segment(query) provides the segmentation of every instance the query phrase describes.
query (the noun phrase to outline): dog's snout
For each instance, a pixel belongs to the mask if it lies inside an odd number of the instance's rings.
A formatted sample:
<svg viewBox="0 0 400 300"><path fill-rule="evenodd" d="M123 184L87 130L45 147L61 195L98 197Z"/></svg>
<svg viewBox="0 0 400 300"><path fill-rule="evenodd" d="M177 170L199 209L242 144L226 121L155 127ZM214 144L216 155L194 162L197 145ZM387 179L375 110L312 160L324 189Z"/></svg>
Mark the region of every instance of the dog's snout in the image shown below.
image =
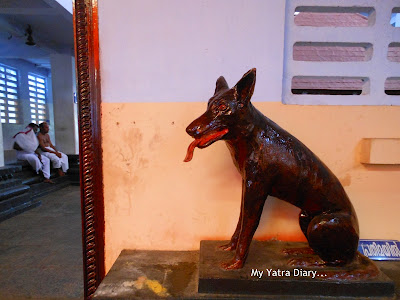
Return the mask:
<svg viewBox="0 0 400 300"><path fill-rule="evenodd" d="M199 134L200 127L201 127L200 125L190 124L186 129L186 131L189 135L193 137L194 136L198 134Z"/></svg>
<svg viewBox="0 0 400 300"><path fill-rule="evenodd" d="M191 136L195 138L202 135L203 133L209 129L211 122L212 124L212 120L210 117L208 112L206 112L198 118L193 121L189 125L186 129L186 132Z"/></svg>

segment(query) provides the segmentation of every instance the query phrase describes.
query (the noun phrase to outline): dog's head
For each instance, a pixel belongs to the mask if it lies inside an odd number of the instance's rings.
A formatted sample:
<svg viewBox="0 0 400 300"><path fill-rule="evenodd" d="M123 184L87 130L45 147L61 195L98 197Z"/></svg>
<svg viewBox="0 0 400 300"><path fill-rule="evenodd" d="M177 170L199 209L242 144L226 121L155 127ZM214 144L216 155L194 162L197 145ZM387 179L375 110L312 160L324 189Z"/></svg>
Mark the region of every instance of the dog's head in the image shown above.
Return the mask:
<svg viewBox="0 0 400 300"><path fill-rule="evenodd" d="M228 139L233 136L237 126L240 126L240 121L246 113L252 95L254 91L256 76L256 69L254 68L243 75L243 76L233 88L229 88L227 83L223 76L218 78L214 95L209 99L207 109L205 113L195 120L186 128L186 132L195 139L189 146L186 157L184 161L186 162L192 159L194 147L203 148L207 147L217 141L223 139Z"/></svg>

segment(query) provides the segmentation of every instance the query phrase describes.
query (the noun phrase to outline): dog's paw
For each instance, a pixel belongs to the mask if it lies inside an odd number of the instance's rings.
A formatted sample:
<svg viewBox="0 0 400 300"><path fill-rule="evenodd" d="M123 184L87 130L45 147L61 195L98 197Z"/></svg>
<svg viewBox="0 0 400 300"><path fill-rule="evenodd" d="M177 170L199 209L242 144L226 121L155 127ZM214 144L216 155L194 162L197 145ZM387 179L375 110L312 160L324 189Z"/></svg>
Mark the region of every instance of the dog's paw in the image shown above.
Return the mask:
<svg viewBox="0 0 400 300"><path fill-rule="evenodd" d="M220 250L227 251L231 251L236 249L236 245L232 243L227 243L229 244L225 244L218 247Z"/></svg>
<svg viewBox="0 0 400 300"><path fill-rule="evenodd" d="M241 269L243 267L244 263L242 260L238 260L234 259L233 260L221 264L221 268L226 269L224 270L228 270Z"/></svg>

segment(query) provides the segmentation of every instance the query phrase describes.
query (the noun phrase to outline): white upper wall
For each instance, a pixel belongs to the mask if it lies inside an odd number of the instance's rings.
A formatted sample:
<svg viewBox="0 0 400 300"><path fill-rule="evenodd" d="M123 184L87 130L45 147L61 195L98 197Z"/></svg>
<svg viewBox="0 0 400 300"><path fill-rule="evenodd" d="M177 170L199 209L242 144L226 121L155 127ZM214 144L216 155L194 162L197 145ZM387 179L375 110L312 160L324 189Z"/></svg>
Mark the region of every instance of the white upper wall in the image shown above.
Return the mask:
<svg viewBox="0 0 400 300"><path fill-rule="evenodd" d="M221 75L225 77L229 85L233 86L250 68L257 67L257 83L252 101L281 101L283 64L285 1L267 0L146 0L116 0L112 1L99 1L99 25L102 102L166 102L189 101L206 101L212 96L217 78Z"/></svg>
<svg viewBox="0 0 400 300"><path fill-rule="evenodd" d="M59 4L63 6L68 12L72 14L73 11L72 6L72 0L56 0Z"/></svg>

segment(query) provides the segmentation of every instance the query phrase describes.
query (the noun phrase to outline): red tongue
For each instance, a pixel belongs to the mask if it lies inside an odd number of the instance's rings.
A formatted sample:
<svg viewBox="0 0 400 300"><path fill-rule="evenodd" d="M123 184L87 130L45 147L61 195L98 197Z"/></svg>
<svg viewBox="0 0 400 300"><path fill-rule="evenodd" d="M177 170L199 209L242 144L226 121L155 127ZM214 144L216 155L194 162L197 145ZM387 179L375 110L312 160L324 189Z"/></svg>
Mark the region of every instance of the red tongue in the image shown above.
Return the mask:
<svg viewBox="0 0 400 300"><path fill-rule="evenodd" d="M210 141L221 137L225 135L228 131L228 129L224 129L222 130L217 132L194 140L189 146L187 150L187 152L184 162L189 162L193 158L193 154L195 147L199 146L198 145L202 146L206 144L206 143Z"/></svg>
<svg viewBox="0 0 400 300"><path fill-rule="evenodd" d="M184 160L184 162L188 162L192 160L193 156L193 153L196 146L200 143L201 139L196 139L189 145L186 156Z"/></svg>

